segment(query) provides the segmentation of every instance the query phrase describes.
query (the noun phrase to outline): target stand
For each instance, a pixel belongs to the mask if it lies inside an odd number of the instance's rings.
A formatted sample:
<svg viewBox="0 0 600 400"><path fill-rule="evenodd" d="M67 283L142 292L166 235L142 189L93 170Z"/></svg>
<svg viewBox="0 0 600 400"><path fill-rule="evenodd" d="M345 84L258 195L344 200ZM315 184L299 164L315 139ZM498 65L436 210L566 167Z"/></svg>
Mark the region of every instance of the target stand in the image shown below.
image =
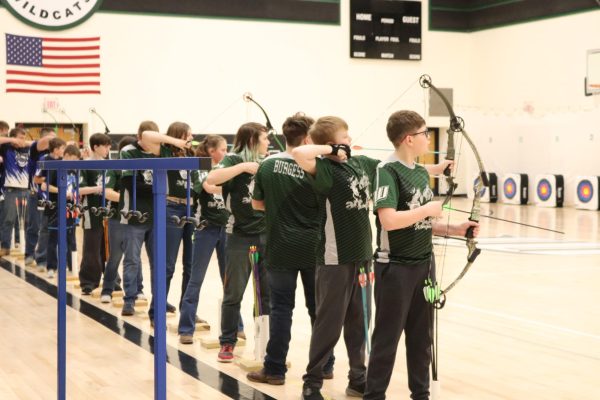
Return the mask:
<svg viewBox="0 0 600 400"><path fill-rule="evenodd" d="M554 208L563 206L564 198L564 179L562 175L542 174L535 177L535 185L536 189L535 194L535 204L539 207L547 207Z"/></svg>
<svg viewBox="0 0 600 400"><path fill-rule="evenodd" d="M574 203L576 209L589 210L600 210L600 197L598 192L600 187L600 176L578 176L575 181L576 187Z"/></svg>
<svg viewBox="0 0 600 400"><path fill-rule="evenodd" d="M527 174L512 173L508 173L503 175L502 183L501 202L507 204L511 204L524 205L528 204L529 197L529 180Z"/></svg>

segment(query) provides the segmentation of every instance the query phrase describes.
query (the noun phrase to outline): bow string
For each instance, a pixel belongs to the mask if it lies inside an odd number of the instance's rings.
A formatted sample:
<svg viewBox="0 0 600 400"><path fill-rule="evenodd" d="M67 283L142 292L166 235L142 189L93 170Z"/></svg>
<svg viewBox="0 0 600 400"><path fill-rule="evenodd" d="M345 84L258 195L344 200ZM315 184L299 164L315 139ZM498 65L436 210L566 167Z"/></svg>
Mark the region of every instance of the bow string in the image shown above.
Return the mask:
<svg viewBox="0 0 600 400"><path fill-rule="evenodd" d="M467 141L474 155L478 165L479 171L479 176L476 180L473 187L474 193L473 201L468 220L475 222L479 222L480 218L481 204L484 188L489 186L488 177L479 153L473 141L465 130L465 123L463 119L456 115L451 104L442 92L434 85L429 75L422 75L419 80L421 87L432 90L438 95L444 104L448 111L450 118L449 128L447 130L448 139L446 159L454 161L456 152L454 140L454 134L460 134ZM442 288L440 292L440 298L434 303L438 308L442 308L445 302L445 294L449 292L464 277L475 261L481 251L477 246L477 242L474 237L474 227L469 227L466 233L467 263L459 274L446 288ZM443 203L444 206L449 203L458 185L455 181L449 166L444 171L448 188Z"/></svg>

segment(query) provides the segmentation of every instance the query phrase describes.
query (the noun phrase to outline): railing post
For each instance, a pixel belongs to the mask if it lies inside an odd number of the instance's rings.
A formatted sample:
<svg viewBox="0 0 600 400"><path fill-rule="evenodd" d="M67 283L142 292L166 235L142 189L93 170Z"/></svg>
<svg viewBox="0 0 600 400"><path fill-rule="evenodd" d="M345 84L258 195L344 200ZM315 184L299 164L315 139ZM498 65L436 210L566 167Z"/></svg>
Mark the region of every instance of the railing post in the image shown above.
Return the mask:
<svg viewBox="0 0 600 400"><path fill-rule="evenodd" d="M58 400L65 400L66 396L66 275L67 251L66 201L67 179L67 170L61 168L56 171L57 177L58 198L57 211L58 223L56 229L58 229L58 280L57 341L57 348L58 352L57 356L58 364ZM50 178L46 183L50 184ZM50 176L50 170L48 176Z"/></svg>
<svg viewBox="0 0 600 400"><path fill-rule="evenodd" d="M154 290L152 301L154 301L154 390L156 400L166 400L166 243L166 205L167 183L167 174L166 170L153 170L153 233L154 249L153 253L154 273L154 280L153 284Z"/></svg>

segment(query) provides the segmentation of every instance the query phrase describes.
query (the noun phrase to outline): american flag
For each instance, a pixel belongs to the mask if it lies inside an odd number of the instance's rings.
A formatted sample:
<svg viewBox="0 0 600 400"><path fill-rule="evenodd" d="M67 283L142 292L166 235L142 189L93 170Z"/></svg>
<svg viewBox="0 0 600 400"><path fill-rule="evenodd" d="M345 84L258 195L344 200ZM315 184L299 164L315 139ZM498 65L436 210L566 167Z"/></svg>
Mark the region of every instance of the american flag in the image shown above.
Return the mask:
<svg viewBox="0 0 600 400"><path fill-rule="evenodd" d="M6 34L6 58L7 62L6 77L6 92L31 93L79 94L100 94L100 37L58 38L37 37Z"/></svg>

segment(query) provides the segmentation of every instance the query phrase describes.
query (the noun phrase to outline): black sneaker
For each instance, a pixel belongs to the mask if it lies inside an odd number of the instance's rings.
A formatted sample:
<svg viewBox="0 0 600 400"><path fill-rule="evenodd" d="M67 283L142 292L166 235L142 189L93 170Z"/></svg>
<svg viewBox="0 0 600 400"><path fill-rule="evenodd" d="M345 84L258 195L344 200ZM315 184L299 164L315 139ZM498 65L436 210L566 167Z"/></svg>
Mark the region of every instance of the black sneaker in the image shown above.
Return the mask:
<svg viewBox="0 0 600 400"><path fill-rule="evenodd" d="M176 307L173 305L167 302L166 307L166 311L170 313L175 313L176 311Z"/></svg>
<svg viewBox="0 0 600 400"><path fill-rule="evenodd" d="M123 316L131 316L135 315L135 309L133 304L131 303L125 303L123 306L123 308L121 314Z"/></svg>
<svg viewBox="0 0 600 400"><path fill-rule="evenodd" d="M301 399L304 400L324 400L324 398L321 394L319 389L308 386L304 386L303 389Z"/></svg>
<svg viewBox="0 0 600 400"><path fill-rule="evenodd" d="M82 295L86 295L87 296L91 295L92 291L92 289L88 287L83 287L82 290Z"/></svg>
<svg viewBox="0 0 600 400"><path fill-rule="evenodd" d="M362 398L364 394L366 383L364 382L360 384L353 384L349 383L347 387L345 392L347 396L352 397L358 397Z"/></svg>

